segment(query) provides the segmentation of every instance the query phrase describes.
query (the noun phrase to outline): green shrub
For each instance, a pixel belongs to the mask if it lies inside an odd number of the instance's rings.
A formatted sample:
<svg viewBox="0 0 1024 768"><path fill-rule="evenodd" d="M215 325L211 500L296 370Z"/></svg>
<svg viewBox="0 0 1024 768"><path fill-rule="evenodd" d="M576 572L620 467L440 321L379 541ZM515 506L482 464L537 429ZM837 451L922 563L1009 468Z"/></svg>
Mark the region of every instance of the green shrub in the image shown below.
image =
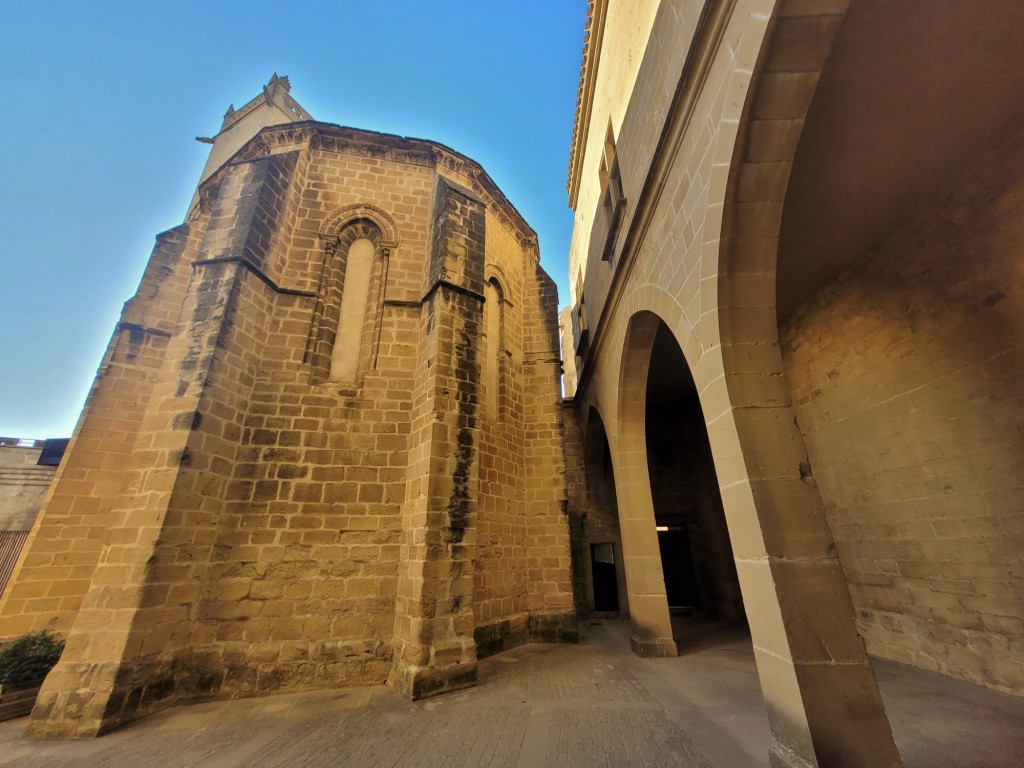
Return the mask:
<svg viewBox="0 0 1024 768"><path fill-rule="evenodd" d="M59 659L64 647L64 641L46 630L27 634L0 648L0 684L14 686L29 685L41 682L46 675Z"/></svg>

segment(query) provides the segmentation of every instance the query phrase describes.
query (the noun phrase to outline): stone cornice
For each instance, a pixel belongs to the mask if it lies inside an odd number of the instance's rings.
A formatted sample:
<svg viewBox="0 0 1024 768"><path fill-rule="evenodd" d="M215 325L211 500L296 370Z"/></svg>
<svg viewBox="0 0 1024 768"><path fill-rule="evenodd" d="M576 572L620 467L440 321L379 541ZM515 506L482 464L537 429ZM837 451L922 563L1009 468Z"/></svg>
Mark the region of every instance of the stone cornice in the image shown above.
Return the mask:
<svg viewBox="0 0 1024 768"><path fill-rule="evenodd" d="M200 186L201 206L220 184L227 167L281 152L302 150L306 147L427 167L443 168L469 180L469 186L491 212L516 238L519 244L538 261L539 255L536 233L482 167L475 161L440 143L313 121L304 121L263 128Z"/></svg>
<svg viewBox="0 0 1024 768"><path fill-rule="evenodd" d="M192 262L193 269L202 267L226 264L237 264L255 276L278 294L294 296L305 298L316 298L316 292L304 290L292 289L279 286L261 270L245 258L237 256L228 256L201 260Z"/></svg>
<svg viewBox="0 0 1024 768"><path fill-rule="evenodd" d="M567 182L568 201L569 207L575 210L590 120L590 116L600 57L608 0L589 0L587 17L573 131L570 147L569 167Z"/></svg>

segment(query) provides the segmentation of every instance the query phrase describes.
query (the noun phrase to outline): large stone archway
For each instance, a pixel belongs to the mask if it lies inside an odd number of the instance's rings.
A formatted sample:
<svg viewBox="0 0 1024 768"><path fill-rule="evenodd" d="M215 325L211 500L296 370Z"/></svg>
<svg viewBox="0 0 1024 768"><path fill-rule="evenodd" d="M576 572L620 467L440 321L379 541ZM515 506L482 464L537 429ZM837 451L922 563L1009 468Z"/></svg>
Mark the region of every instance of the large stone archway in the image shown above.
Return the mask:
<svg viewBox="0 0 1024 768"><path fill-rule="evenodd" d="M740 112L728 171L715 177L723 196L721 238L717 256L717 298L724 386L728 393L730 417L741 451L746 477L722 489L731 524L740 509L752 507L761 536L734 539L739 573L750 620L760 676L776 739L772 758L787 764L850 765L897 765L899 761L871 667L855 625L853 606L796 420L778 346L775 301L775 266L780 220L793 158L817 83L846 10L846 3L830 3L828 12L809 13L800 3L775 3Z"/></svg>
<svg viewBox="0 0 1024 768"><path fill-rule="evenodd" d="M643 156L645 133L631 134L625 121L616 152L628 187L631 161L647 169L618 251L611 260L587 265L584 288L591 323L589 347L577 394L578 408L601 403L613 456L634 627L633 646L642 652L665 651L673 646L658 552L643 423L647 371L658 322L664 320L686 358L703 412L773 735L772 758L779 765L891 766L899 763L875 682L855 626L853 612L816 489L800 475L807 458L800 434L794 427L774 329L773 286L763 270L738 268L729 255L736 214L727 208L746 195L747 182L735 184L742 162L734 163L761 75L778 75L791 63L798 71L780 80L780 98L790 98L795 85L809 81L804 108L812 93L815 76L807 76L798 53L803 41L785 26L838 25L838 18L819 15L820 9L765 1L715 4L699 26L691 57L686 60L654 154ZM653 35L676 35L671 16L660 12ZM747 257L750 243L741 237L740 256ZM783 47L777 61L771 57L777 42ZM650 77L663 75L655 63ZM634 579L635 567L647 581Z"/></svg>
<svg viewBox="0 0 1024 768"><path fill-rule="evenodd" d="M670 655L673 648L685 654L686 617L699 617L696 621L743 622L744 615L731 546L700 398L690 366L671 327L657 313L643 309L630 319L620 365L617 461L616 465L626 567L629 576L634 649L641 655Z"/></svg>
<svg viewBox="0 0 1024 768"><path fill-rule="evenodd" d="M1006 428L948 427L979 407L992 418L1013 396L1001 383L1020 376L1019 344L1006 339L1019 278L1010 266L1018 189L1004 170L1020 167L1019 128L1021 109L1017 36L1013 4L991 5L982 14L964 7L862 2L829 4L827 11L805 16L798 3L776 3L743 102L729 171L710 177L723 191L717 291L722 360L729 401L773 575L789 571L794 594L779 600L799 680L826 659L807 643L826 623L800 632L797 605L811 606L810 584L834 584L826 593L842 594L843 626L851 615L846 576L857 580L854 605L873 651L1012 691L1021 668L1007 643L1021 617L1009 596L1015 557L1001 542L1020 533L994 498L1013 494L1021 466L1010 457L1021 443ZM900 339L883 340L840 370L834 354L827 365L822 350L864 346L864 337L905 323L912 325ZM859 307L872 317L850 343L807 344L813 334L838 335L860 324L849 291L885 294ZM841 405L864 380L841 389L830 383L858 364L874 370L872 395ZM813 324L789 325L786 357L778 344L780 321L814 298ZM990 449L979 478L981 442L969 458L966 434L986 432L997 446ZM874 686L857 642L842 663ZM840 453L851 444L882 461L859 469ZM843 529L838 543L845 575L823 513L827 506ZM857 434L819 427L845 419L858 423ZM746 482L727 490L732 506L745 504ZM789 380L797 375L802 408L794 409ZM842 273L847 293L822 288ZM838 300L851 323L829 330L827 323L841 321ZM820 761L821 728L809 725ZM1013 409L993 419L996 424L1015 423ZM949 268L975 256L971 272ZM796 188L791 183L795 160L800 162ZM896 414L917 413L906 426ZM978 319L999 303L989 322ZM867 282L851 275L868 269Z"/></svg>
<svg viewBox="0 0 1024 768"><path fill-rule="evenodd" d="M1024 150L1020 137L1024 111L1024 7L999 0L979 6L859 0L826 33L834 36L805 110L800 129L770 151L761 133L778 128L755 113L774 102L760 84L779 77L771 62L751 89L752 108L736 149L743 152L725 222L744 226L728 253L736 270L729 288L760 282L777 320L780 353L762 371L786 383L803 440L868 652L1014 693L1024 691L1024 659L1019 642L1022 624L1020 489L1024 476L1020 386L1021 363L1021 184ZM749 336L735 349L767 357L772 328L764 311L748 308L746 318L757 317L760 338ZM759 248L749 246L753 210L760 214ZM734 322L730 342L740 342L740 322Z"/></svg>
<svg viewBox="0 0 1024 768"><path fill-rule="evenodd" d="M615 447L616 485L632 626L631 646L640 656L673 656L677 653L668 609L649 473L645 429L645 405L650 359L660 318L652 312L644 311L632 316L627 330L620 371L618 421L618 439Z"/></svg>
<svg viewBox="0 0 1024 768"><path fill-rule="evenodd" d="M800 402L794 408L793 359L778 343L777 270L786 293L823 258L795 259L791 248L777 269L786 210L798 235L838 205L821 185L799 181L801 205L792 207L794 162L802 145L809 167L828 159L827 181L862 194L846 206L879 226L856 231L835 227L837 235L880 236L885 217L928 185L921 168L941 169L972 159L955 151L974 125L1007 118L1000 109L1024 92L1014 30L1024 24L1006 23L1019 6L996 0L982 14L957 4L777 0L725 0L701 5L661 2L644 44L633 46L635 24L608 10L605 49L643 57L635 71L594 72L591 52L601 50L600 38L587 51L582 95L591 125L571 170L570 198L578 209L571 265L581 327L578 404L601 404L615 466L620 507L641 529L651 521L650 472L644 461L643 404L656 316L670 328L683 351L700 398L775 739L773 760L784 765L897 765L898 759L857 623L867 626L859 599L905 575L929 602L918 613L980 623L992 637L1011 638L1021 625L1012 571L986 562L993 588L985 595L971 595L957 582L966 562L909 573L919 550L1004 557L1020 538L1011 513L1020 485L988 483L973 499L990 537L980 544L957 522L940 521L945 541L905 541L913 525L872 530L875 553L859 546L855 510L847 503L845 539L834 536L828 515L837 494L822 495L831 477L821 449L849 443L798 424L799 409L817 397L813 378L831 373L803 354ZM1015 397L1005 383L1019 378L1019 344L990 345L1018 326L1019 267L1011 268L1019 185L1006 184L988 201L983 218L960 200L979 191L978 185L955 189L938 232L955 232L956 248L978 254L977 242L1001 240L1002 285L989 278L942 296L943 283L890 248L891 280L927 281L933 309L952 301L965 316L959 327L936 320L930 337L965 335L946 347L974 376L947 376L961 395L982 397L998 433L998 459L946 488L934 475L919 483L928 493L955 495L997 474L1016 478ZM615 233L592 225L603 194L596 158L610 138L622 187L621 222ZM884 530L907 545L908 574L897 573L900 556L881 563ZM927 117L934 140L891 131L915 112ZM848 91L876 103L839 100L831 121L814 118L814 105ZM903 199L868 183L881 166L884 173L913 171L895 187ZM835 81L828 70L852 51L861 55L854 78ZM855 584L844 569L846 552L879 568ZM633 537L624 528L624 548L647 558L654 550L650 535ZM642 631L665 626L657 611L633 611ZM956 422L953 397L933 411ZM985 314L1003 320L1002 328L974 322ZM863 147L848 140L865 120ZM974 626L957 628L960 637L981 637ZM992 157L1013 156L1005 141ZM993 671L983 659L975 661L983 676ZM936 497L936 509L949 509L950 499ZM955 226L957 216L974 221L969 228ZM953 93L967 106L954 114ZM820 290L821 276L803 286ZM947 247L946 262L961 260ZM979 381L997 381L987 392Z"/></svg>

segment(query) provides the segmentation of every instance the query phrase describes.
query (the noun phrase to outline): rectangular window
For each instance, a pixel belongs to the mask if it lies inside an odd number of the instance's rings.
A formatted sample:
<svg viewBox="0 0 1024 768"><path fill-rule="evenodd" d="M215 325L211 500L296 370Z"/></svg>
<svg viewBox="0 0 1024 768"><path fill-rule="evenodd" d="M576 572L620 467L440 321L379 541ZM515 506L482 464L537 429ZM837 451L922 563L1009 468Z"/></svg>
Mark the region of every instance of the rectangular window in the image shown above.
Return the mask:
<svg viewBox="0 0 1024 768"><path fill-rule="evenodd" d="M600 260L610 262L613 258L615 244L626 201L624 197L613 129L609 122L602 153L599 171L600 201L596 211L591 236L589 257L600 256Z"/></svg>

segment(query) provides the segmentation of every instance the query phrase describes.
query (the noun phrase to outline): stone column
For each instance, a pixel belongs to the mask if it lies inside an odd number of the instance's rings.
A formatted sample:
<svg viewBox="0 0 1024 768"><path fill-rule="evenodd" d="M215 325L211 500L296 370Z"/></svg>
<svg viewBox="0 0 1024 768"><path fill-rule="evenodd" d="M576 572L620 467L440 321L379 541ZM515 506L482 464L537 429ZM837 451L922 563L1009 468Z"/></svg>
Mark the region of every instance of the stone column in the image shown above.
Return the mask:
<svg viewBox="0 0 1024 768"><path fill-rule="evenodd" d="M619 439L620 446L611 446L615 468L615 483L631 624L631 648L638 655L644 657L673 657L679 654L673 636L667 600L647 464L646 445L634 436L624 436Z"/></svg>
<svg viewBox="0 0 1024 768"><path fill-rule="evenodd" d="M772 765L790 768L896 768L900 763L874 675L855 623L855 613L802 438L791 408L777 344L770 340L760 344L734 345L725 350L731 366L742 359L747 369L711 379L702 399L710 413L708 429L757 665L773 736L770 752ZM765 366L751 372L754 360ZM706 371L718 368L709 361Z"/></svg>
<svg viewBox="0 0 1024 768"><path fill-rule="evenodd" d="M627 335L620 385L617 430L608 436L613 462L617 504L632 628L631 647L641 657L677 656L668 606L650 482L646 441L646 392L651 353L660 321L654 314L646 313L631 322Z"/></svg>
<svg viewBox="0 0 1024 768"><path fill-rule="evenodd" d="M731 420L743 449L746 479L723 483L723 496L759 674L773 731L772 765L804 768L808 766L862 768L900 765L872 668L856 628L854 610L798 428L789 406L735 408L720 421Z"/></svg>

